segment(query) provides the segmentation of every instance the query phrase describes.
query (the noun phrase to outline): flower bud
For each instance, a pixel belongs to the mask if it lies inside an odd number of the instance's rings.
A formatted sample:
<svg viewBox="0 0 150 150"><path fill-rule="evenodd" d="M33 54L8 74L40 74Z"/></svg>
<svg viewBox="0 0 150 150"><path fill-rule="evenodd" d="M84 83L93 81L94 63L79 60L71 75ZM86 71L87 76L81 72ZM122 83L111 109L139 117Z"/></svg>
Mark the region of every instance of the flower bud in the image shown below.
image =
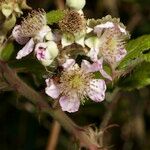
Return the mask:
<svg viewBox="0 0 150 150"><path fill-rule="evenodd" d="M45 66L49 66L57 56L58 55L58 51L57 44L55 42L51 41L44 43L38 43L35 48L35 51L37 59Z"/></svg>
<svg viewBox="0 0 150 150"><path fill-rule="evenodd" d="M71 8L76 10L80 10L84 8L83 7L85 6L86 1L84 0L79 0L81 1L77 0L66 0L66 5Z"/></svg>
<svg viewBox="0 0 150 150"><path fill-rule="evenodd" d="M1 7L2 7L2 11L3 15L7 18L11 15L13 11L13 7L12 3L6 4L7 3L3 3Z"/></svg>

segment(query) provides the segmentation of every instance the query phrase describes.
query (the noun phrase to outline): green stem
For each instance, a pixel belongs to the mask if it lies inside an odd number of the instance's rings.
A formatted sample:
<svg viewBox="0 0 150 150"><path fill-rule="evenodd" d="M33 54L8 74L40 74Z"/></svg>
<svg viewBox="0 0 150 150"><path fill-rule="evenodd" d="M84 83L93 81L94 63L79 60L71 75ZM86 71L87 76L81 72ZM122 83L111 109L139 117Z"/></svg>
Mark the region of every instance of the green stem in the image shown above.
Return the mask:
<svg viewBox="0 0 150 150"><path fill-rule="evenodd" d="M41 112L47 113L60 123L65 130L71 134L73 134L82 145L87 148L91 150L97 150L97 146L92 143L85 132L85 130L74 123L61 109L55 108L56 109L51 108L47 101L46 102L46 97L43 96L45 95L41 95L35 91L35 90L30 87L18 77L17 73L8 66L6 62L0 61L0 68L6 80L10 85L13 89L21 95L25 97L36 106L39 108L40 108Z"/></svg>

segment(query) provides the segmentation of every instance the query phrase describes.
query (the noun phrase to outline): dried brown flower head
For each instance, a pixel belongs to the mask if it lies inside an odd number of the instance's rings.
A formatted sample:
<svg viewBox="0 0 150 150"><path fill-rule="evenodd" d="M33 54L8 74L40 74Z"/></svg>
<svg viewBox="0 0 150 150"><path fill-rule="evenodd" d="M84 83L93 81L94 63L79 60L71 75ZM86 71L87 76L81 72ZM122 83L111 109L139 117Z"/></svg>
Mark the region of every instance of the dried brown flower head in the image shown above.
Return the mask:
<svg viewBox="0 0 150 150"><path fill-rule="evenodd" d="M63 33L64 32L68 32L72 34L82 31L85 27L85 20L83 16L84 15L82 15L76 11L74 10L67 11L69 10L67 10L63 19L63 21L62 19L59 23L59 26Z"/></svg>

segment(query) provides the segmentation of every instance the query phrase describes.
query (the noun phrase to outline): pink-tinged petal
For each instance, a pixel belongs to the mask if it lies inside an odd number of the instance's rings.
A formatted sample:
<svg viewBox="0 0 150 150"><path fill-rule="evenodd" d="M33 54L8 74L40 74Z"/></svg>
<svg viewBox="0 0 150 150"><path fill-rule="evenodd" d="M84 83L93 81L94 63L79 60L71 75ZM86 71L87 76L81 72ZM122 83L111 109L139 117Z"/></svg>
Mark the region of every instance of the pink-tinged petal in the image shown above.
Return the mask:
<svg viewBox="0 0 150 150"><path fill-rule="evenodd" d="M82 60L81 67L84 71L85 72L87 73L99 71L100 69L100 65L97 63L92 63L92 64L86 60Z"/></svg>
<svg viewBox="0 0 150 150"><path fill-rule="evenodd" d="M96 102L100 102L104 100L105 98L106 85L104 80L100 79L94 79L90 81L90 84L88 89L87 90L87 94L92 100Z"/></svg>
<svg viewBox="0 0 150 150"><path fill-rule="evenodd" d="M16 25L18 26L15 26L12 32L12 35L15 40L20 44L22 45L26 44L29 40L29 38L27 37L22 37L20 31L21 26L20 25Z"/></svg>
<svg viewBox="0 0 150 150"><path fill-rule="evenodd" d="M37 39L40 39L38 40L42 42L45 36L50 32L51 32L51 30L49 26L44 26L39 32L37 35L37 37L40 37Z"/></svg>
<svg viewBox="0 0 150 150"><path fill-rule="evenodd" d="M62 63L62 67L65 69L68 69L74 66L75 64L75 60L73 59L67 59L65 63L63 65Z"/></svg>
<svg viewBox="0 0 150 150"><path fill-rule="evenodd" d="M99 60L95 62L92 64L86 60L83 60L81 64L81 67L85 72L90 73L88 72L93 72L100 71L100 72L104 78L108 79L112 81L112 77L106 73L104 69L103 68L103 64L102 66L103 62L103 59L99 59Z"/></svg>
<svg viewBox="0 0 150 150"><path fill-rule="evenodd" d="M95 69L99 69L99 70L103 77L111 81L112 81L112 77L108 74L107 73L103 68L103 59L102 58L100 59L92 65L94 66L92 67L95 67Z"/></svg>
<svg viewBox="0 0 150 150"><path fill-rule="evenodd" d="M99 51L99 49L97 48L91 48L87 55L88 56L90 57L92 61L95 61L99 58L97 58Z"/></svg>
<svg viewBox="0 0 150 150"><path fill-rule="evenodd" d="M94 33L96 33L98 37L101 36L103 29L107 29L112 28L114 27L114 23L113 22L109 22L108 20L108 22L101 24L98 25L94 27Z"/></svg>
<svg viewBox="0 0 150 150"><path fill-rule="evenodd" d="M16 59L21 59L21 58L26 56L32 52L34 47L34 43L35 44L32 38L31 38L27 44L17 53Z"/></svg>
<svg viewBox="0 0 150 150"><path fill-rule="evenodd" d="M81 67L86 73L92 72L91 69L91 65L92 67L91 63L86 60L82 60Z"/></svg>
<svg viewBox="0 0 150 150"><path fill-rule="evenodd" d="M127 53L126 49L121 49L117 52L119 53L116 55L116 62L118 62L122 60L126 55Z"/></svg>
<svg viewBox="0 0 150 150"><path fill-rule="evenodd" d="M61 97L59 101L61 107L63 111L68 111L66 112L72 113L78 111L80 104L80 102L77 96L78 95L73 95L75 94L71 95L70 97L64 96Z"/></svg>
<svg viewBox="0 0 150 150"><path fill-rule="evenodd" d="M45 59L45 53L47 46L47 44L45 43L38 43L37 45L36 43L35 50L34 48L36 55L37 59L40 60Z"/></svg>
<svg viewBox="0 0 150 150"><path fill-rule="evenodd" d="M47 87L45 89L45 93L51 97L55 99L59 97L60 93L60 91L58 87L56 86L58 85L55 85L52 79L46 79L46 83Z"/></svg>

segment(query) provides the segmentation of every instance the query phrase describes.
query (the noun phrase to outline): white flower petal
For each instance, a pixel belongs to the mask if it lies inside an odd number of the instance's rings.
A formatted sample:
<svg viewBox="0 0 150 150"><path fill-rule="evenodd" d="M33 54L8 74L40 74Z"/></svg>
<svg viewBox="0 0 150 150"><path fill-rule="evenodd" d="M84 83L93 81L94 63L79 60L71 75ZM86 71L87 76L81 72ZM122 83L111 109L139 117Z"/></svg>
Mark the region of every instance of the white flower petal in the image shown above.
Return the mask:
<svg viewBox="0 0 150 150"><path fill-rule="evenodd" d="M45 93L51 97L55 99L59 97L60 93L59 89L54 83L52 79L46 79L46 83L47 87L45 89Z"/></svg>
<svg viewBox="0 0 150 150"><path fill-rule="evenodd" d="M101 24L98 25L94 27L94 33L96 33L99 38L103 33L103 31L102 33L103 29L107 29L112 28L114 27L114 23L108 21L108 22Z"/></svg>
<svg viewBox="0 0 150 150"><path fill-rule="evenodd" d="M99 49L97 48L91 48L87 55L87 56L91 58L92 61L97 61L98 60L97 56L98 58Z"/></svg>
<svg viewBox="0 0 150 150"><path fill-rule="evenodd" d="M86 32L87 31L83 30L80 32L74 33L75 40L75 44L76 43L82 46L83 47L85 47L84 42L85 37L86 33Z"/></svg>
<svg viewBox="0 0 150 150"><path fill-rule="evenodd" d="M84 70L86 71L84 72L90 73L88 72L93 72L100 71L100 72L104 78L109 79L111 81L112 81L112 77L111 76L107 74L108 73L104 71L106 70L104 70L102 65L103 63L103 59L100 59L98 60L92 64L86 60L83 60L81 64L81 68Z"/></svg>
<svg viewBox="0 0 150 150"><path fill-rule="evenodd" d="M68 69L74 66L75 64L75 60L73 59L67 59L65 63L63 64L62 65L64 69Z"/></svg>
<svg viewBox="0 0 150 150"><path fill-rule="evenodd" d="M20 44L22 45L26 44L29 40L29 38L27 37L22 37L20 33L20 30L18 30L22 27L20 25L16 25L18 26L15 26L12 32L12 35L15 40Z"/></svg>
<svg viewBox="0 0 150 150"><path fill-rule="evenodd" d="M34 47L34 43L35 44L32 38L31 38L27 44L17 53L16 59L21 59L21 58L26 56L32 52Z"/></svg>
<svg viewBox="0 0 150 150"><path fill-rule="evenodd" d="M111 81L112 81L112 77L108 74L107 73L103 68L103 59L102 58L100 59L96 62L95 63L95 68L96 66L100 69L99 70L103 77Z"/></svg>
<svg viewBox="0 0 150 150"><path fill-rule="evenodd" d="M93 29L89 27L86 28L86 33L91 33L89 32L93 31Z"/></svg>
<svg viewBox="0 0 150 150"><path fill-rule="evenodd" d="M82 60L81 67L86 73L92 72L91 69L91 63L86 60Z"/></svg>
<svg viewBox="0 0 150 150"><path fill-rule="evenodd" d="M61 45L62 43L62 48L63 48L70 45L74 43L74 39L70 38L70 40L64 33L62 36Z"/></svg>
<svg viewBox="0 0 150 150"><path fill-rule="evenodd" d="M82 60L81 67L84 71L86 73L94 72L99 71L99 68L100 70L99 64L93 63L92 64L86 60Z"/></svg>
<svg viewBox="0 0 150 150"><path fill-rule="evenodd" d="M104 80L100 79L94 79L90 81L90 85L88 89L87 88L87 93L90 98L94 101L96 102L100 102L104 100L105 98L106 85Z"/></svg>
<svg viewBox="0 0 150 150"><path fill-rule="evenodd" d="M70 97L64 96L61 97L59 101L61 107L63 111L68 111L66 112L72 113L78 111L80 104L80 102L76 94L72 94Z"/></svg>
<svg viewBox="0 0 150 150"><path fill-rule="evenodd" d="M89 47L90 48L98 48L100 44L100 41L98 37L94 36L92 37L91 37L85 40L85 45Z"/></svg>
<svg viewBox="0 0 150 150"><path fill-rule="evenodd" d="M38 33L35 38L37 37L37 39L41 42L42 42L45 36L50 32L51 32L51 31L50 27L46 25L46 26L43 27Z"/></svg>
<svg viewBox="0 0 150 150"><path fill-rule="evenodd" d="M76 43L82 46L83 47L85 47L84 42L84 36L80 38L78 40L78 37L75 41L75 43Z"/></svg>
<svg viewBox="0 0 150 150"><path fill-rule="evenodd" d="M47 45L47 49L49 53L50 53L52 58L54 59L58 54L59 51L57 45L54 41L50 41L46 43Z"/></svg>
<svg viewBox="0 0 150 150"><path fill-rule="evenodd" d="M113 28L114 27L114 23L113 22L109 22L108 20L108 22L100 24L94 27L94 31L95 30L99 28Z"/></svg>

